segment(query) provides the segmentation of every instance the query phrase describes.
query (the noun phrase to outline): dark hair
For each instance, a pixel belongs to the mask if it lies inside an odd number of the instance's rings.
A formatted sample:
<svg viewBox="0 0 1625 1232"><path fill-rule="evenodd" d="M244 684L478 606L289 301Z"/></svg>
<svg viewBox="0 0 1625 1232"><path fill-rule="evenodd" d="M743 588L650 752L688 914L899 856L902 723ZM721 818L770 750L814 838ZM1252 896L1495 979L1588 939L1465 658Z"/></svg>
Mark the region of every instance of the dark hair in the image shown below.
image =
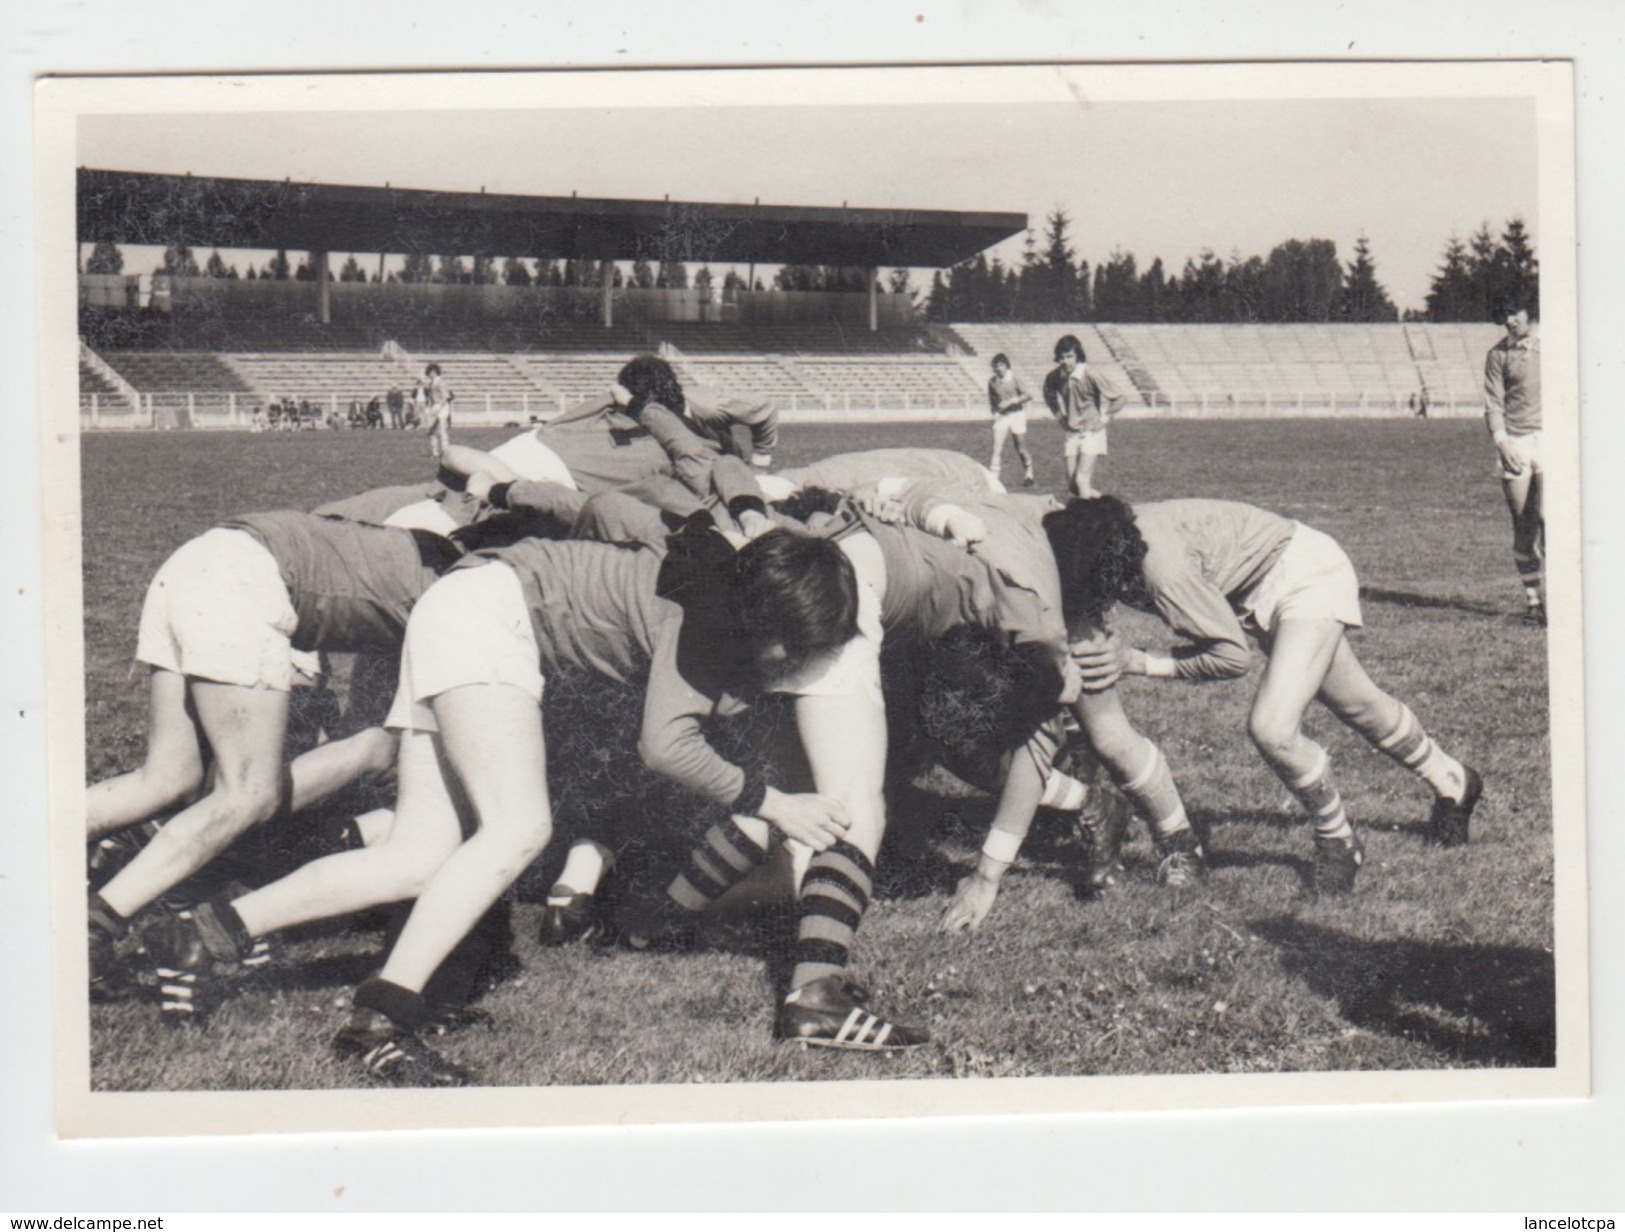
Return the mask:
<svg viewBox="0 0 1625 1232"><path fill-rule="evenodd" d="M425 375L440 375L442 371L439 363L429 363L425 369Z"/></svg>
<svg viewBox="0 0 1625 1232"><path fill-rule="evenodd" d="M1143 562L1148 548L1136 524L1132 507L1117 497L1103 496L1088 499L1072 498L1064 508L1046 515L1043 522L1057 565L1062 587L1063 615L1070 626L1080 619L1096 623L1116 601L1138 594L1143 589Z"/></svg>
<svg viewBox="0 0 1625 1232"><path fill-rule="evenodd" d="M1498 319L1502 320L1521 311L1530 313L1531 318L1535 315L1527 298L1521 295L1510 295L1505 297L1500 301L1498 309Z"/></svg>
<svg viewBox="0 0 1625 1232"><path fill-rule="evenodd" d="M855 573L848 558L835 541L795 533L781 528L767 532L747 545L734 557L733 587L741 629L756 651L779 643L786 652L785 670L795 670L819 653L844 645L857 634L858 591Z"/></svg>
<svg viewBox="0 0 1625 1232"><path fill-rule="evenodd" d="M657 403L679 415L685 414L686 399L677 375L668 362L654 355L642 354L635 357L622 368L616 378L616 383L627 389L633 398L626 408L627 413L636 417L649 402Z"/></svg>
<svg viewBox="0 0 1625 1232"><path fill-rule="evenodd" d="M947 755L946 766L977 787L998 783L1000 756L1024 744L1041 724L1055 715L1063 682L1048 647L1011 644L1007 635L977 626L961 626L921 646L918 720L922 732Z"/></svg>
<svg viewBox="0 0 1625 1232"><path fill-rule="evenodd" d="M799 522L806 523L816 514L834 514L845 498L839 493L816 486L808 486L800 489L784 499L772 502L772 509Z"/></svg>
<svg viewBox="0 0 1625 1232"><path fill-rule="evenodd" d="M1086 362L1086 354L1082 343L1076 336L1068 334L1061 337L1055 344L1053 354L1053 359L1059 362L1063 354L1069 351L1074 352L1080 362Z"/></svg>
<svg viewBox="0 0 1625 1232"><path fill-rule="evenodd" d="M989 366L996 367L1002 364L1009 368L1010 362L1007 355L1001 352L994 355Z"/></svg>

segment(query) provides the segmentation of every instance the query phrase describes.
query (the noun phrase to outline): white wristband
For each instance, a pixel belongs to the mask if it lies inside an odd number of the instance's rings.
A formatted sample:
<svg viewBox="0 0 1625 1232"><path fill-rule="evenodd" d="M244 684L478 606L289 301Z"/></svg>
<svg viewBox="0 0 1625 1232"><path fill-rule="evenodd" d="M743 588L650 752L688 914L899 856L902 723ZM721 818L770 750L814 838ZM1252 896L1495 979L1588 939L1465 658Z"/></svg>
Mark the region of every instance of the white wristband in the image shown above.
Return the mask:
<svg viewBox="0 0 1625 1232"><path fill-rule="evenodd" d="M1012 863L1019 854L1024 838L996 828L990 831L981 849L981 854L994 861L1006 864Z"/></svg>

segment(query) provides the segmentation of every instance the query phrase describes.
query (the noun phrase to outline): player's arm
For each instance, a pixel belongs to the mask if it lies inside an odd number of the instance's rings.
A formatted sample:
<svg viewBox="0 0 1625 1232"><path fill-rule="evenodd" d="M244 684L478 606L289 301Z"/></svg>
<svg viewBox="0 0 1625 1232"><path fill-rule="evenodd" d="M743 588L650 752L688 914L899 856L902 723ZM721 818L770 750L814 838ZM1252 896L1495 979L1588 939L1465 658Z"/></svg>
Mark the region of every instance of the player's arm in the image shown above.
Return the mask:
<svg viewBox="0 0 1625 1232"><path fill-rule="evenodd" d="M1489 351L1486 358L1484 390L1485 395L1486 423L1504 470L1511 475L1522 471L1522 463L1512 445L1505 426L1505 366L1506 352L1498 346Z"/></svg>
<svg viewBox="0 0 1625 1232"><path fill-rule="evenodd" d="M551 518L562 525L569 526L577 522L589 500L585 493L547 481L516 479L494 483L484 471L470 477L466 487L468 494L496 509L525 515ZM577 535L583 538L595 537L590 535Z"/></svg>
<svg viewBox="0 0 1625 1232"><path fill-rule="evenodd" d="M1004 410L1014 410L1024 407L1033 401L1032 395L1019 375L1012 375L1012 381L1015 387L1015 394L1005 402Z"/></svg>
<svg viewBox="0 0 1625 1232"><path fill-rule="evenodd" d="M720 455L720 450L711 442L697 434L674 412L662 405L651 402L644 406L637 417L638 422L664 450L671 462L673 474L695 495L703 498L710 493L713 464Z"/></svg>
<svg viewBox="0 0 1625 1232"><path fill-rule="evenodd" d="M850 823L846 809L835 800L822 795L785 793L723 758L706 739L703 728L715 709L715 701L688 683L677 669L676 656L681 620L675 615L663 621L657 632L638 743L639 756L650 769L738 814L763 818L786 835L818 851L825 850L845 833Z"/></svg>
<svg viewBox="0 0 1625 1232"><path fill-rule="evenodd" d="M1097 403L1102 413L1108 420L1115 417L1126 404L1126 398L1109 379L1104 378L1098 374L1091 372L1090 376L1095 384L1097 392Z"/></svg>
<svg viewBox="0 0 1625 1232"><path fill-rule="evenodd" d="M953 900L942 916L941 927L946 932L975 931L991 911L1003 878L1016 858L1029 831L1043 794L1045 767L1031 754L1033 745L1030 741L1028 748L1013 758L1001 790L996 810L973 872L958 883Z"/></svg>

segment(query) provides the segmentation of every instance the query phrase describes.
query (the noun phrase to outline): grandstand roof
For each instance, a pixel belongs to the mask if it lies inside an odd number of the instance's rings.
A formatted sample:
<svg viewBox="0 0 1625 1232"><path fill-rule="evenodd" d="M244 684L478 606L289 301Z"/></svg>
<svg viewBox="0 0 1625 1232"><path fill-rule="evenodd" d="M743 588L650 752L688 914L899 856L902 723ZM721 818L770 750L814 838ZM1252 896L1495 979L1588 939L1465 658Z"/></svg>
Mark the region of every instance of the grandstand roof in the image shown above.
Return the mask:
<svg viewBox="0 0 1625 1232"><path fill-rule="evenodd" d="M76 221L80 241L339 252L465 254L524 257L921 267L947 267L1027 228L1026 214L903 209L846 208L515 195L235 179L79 168Z"/></svg>

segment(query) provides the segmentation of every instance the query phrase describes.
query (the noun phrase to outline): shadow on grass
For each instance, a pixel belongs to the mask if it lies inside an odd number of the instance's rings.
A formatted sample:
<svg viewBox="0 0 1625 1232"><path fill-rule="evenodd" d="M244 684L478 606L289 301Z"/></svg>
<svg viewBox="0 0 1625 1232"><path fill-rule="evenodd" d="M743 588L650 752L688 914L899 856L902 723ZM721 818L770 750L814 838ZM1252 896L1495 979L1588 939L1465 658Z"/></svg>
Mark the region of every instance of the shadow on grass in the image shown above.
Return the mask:
<svg viewBox="0 0 1625 1232"><path fill-rule="evenodd" d="M1426 1043L1464 1063L1548 1067L1555 1064L1555 972L1552 954L1524 947L1467 945L1413 941L1366 941L1287 915L1249 922L1252 932L1279 948L1284 969L1304 979L1313 992L1335 1000L1343 1017L1356 1026Z"/></svg>
<svg viewBox="0 0 1625 1232"><path fill-rule="evenodd" d="M1386 603L1408 608L1441 609L1494 618L1506 617L1510 615L1505 607L1465 599L1423 594L1380 587L1362 587L1359 594L1362 601Z"/></svg>

